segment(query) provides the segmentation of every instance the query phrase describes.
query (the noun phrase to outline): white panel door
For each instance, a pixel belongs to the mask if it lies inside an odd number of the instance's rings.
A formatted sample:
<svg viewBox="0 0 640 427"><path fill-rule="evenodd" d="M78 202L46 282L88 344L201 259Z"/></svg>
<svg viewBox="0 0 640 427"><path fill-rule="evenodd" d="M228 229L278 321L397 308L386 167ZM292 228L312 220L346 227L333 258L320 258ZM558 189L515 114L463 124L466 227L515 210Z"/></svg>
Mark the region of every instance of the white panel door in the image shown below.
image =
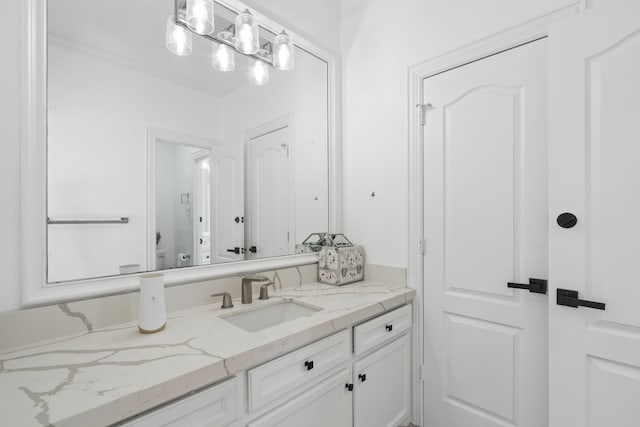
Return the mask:
<svg viewBox="0 0 640 427"><path fill-rule="evenodd" d="M213 262L224 262L240 260L244 259L243 251L244 245L244 152L243 143L227 144L218 146L213 149L211 163L212 185L212 218L211 254Z"/></svg>
<svg viewBox="0 0 640 427"><path fill-rule="evenodd" d="M290 234L289 223L289 127L279 129L251 139L248 143L249 161L247 174L249 178L248 201L248 225L247 248L250 258L260 258L277 256L289 254L289 238Z"/></svg>
<svg viewBox="0 0 640 427"><path fill-rule="evenodd" d="M640 267L640 127L640 4L637 0L617 1L611 0L553 28L550 34L550 218L549 313L550 329L550 426L640 427ZM557 305L556 288L577 291L580 299L605 303L605 310ZM562 228L557 223L557 217L566 211L575 215L578 223L572 228Z"/></svg>
<svg viewBox="0 0 640 427"><path fill-rule="evenodd" d="M530 278L546 279L547 275L547 59L546 40L539 40L426 79L423 83L424 103L433 105L427 112L424 133L424 223L426 243L424 290L424 367L425 425L431 427L517 426L540 427L547 425L547 295L507 287L508 282L527 284Z"/></svg>

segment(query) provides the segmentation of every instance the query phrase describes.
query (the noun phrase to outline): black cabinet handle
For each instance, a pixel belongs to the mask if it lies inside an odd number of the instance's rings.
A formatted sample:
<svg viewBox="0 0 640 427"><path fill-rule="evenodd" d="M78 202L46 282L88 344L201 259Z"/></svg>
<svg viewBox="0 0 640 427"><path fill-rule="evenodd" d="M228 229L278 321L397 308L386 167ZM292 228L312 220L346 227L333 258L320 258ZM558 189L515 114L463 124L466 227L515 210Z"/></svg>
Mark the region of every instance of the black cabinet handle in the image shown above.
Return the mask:
<svg viewBox="0 0 640 427"><path fill-rule="evenodd" d="M547 280L542 279L530 278L529 280L529 284L523 284L508 282L507 285L509 288L524 289L529 290L529 292L533 293L546 294L547 292L548 284Z"/></svg>
<svg viewBox="0 0 640 427"><path fill-rule="evenodd" d="M580 306L585 307L602 310L605 310L605 304L598 302L584 300L578 299L578 291L563 289L557 289L557 304L559 305L577 308Z"/></svg>
<svg viewBox="0 0 640 427"><path fill-rule="evenodd" d="M305 361L304 364L308 371L312 370L314 366L314 362L312 361Z"/></svg>
<svg viewBox="0 0 640 427"><path fill-rule="evenodd" d="M351 383L347 383L346 382L345 387L348 391L353 391L353 384Z"/></svg>
<svg viewBox="0 0 640 427"><path fill-rule="evenodd" d="M391 324L387 325L385 325L385 327L388 332L392 332L393 328L393 325Z"/></svg>
<svg viewBox="0 0 640 427"><path fill-rule="evenodd" d="M257 247L255 246L251 246L249 249L250 252L253 253L257 253Z"/></svg>
<svg viewBox="0 0 640 427"><path fill-rule="evenodd" d="M361 381L361 382L365 382L366 380L366 374L359 374L358 377Z"/></svg>

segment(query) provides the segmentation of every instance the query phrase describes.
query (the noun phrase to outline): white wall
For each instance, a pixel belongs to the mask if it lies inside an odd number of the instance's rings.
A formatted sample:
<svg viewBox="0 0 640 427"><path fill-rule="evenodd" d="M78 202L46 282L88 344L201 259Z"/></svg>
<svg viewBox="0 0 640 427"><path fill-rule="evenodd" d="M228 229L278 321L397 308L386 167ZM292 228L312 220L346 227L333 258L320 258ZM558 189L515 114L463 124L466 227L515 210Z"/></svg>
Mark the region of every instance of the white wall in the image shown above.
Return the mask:
<svg viewBox="0 0 640 427"><path fill-rule="evenodd" d="M57 225L49 227L49 281L58 281L119 274L119 265L139 264L142 270L147 270L147 132L150 127L167 129L182 134L215 140L220 138L219 98L131 68L92 53L84 53L74 48L50 44L48 73L52 83L49 88L48 150L48 213L50 217L80 219L129 217L129 225ZM78 175L86 178L78 181Z"/></svg>
<svg viewBox="0 0 640 427"><path fill-rule="evenodd" d="M405 0L394 2L379 0L343 0L341 21L343 77L344 229L349 238L364 245L367 252L367 262L406 268L408 261L408 92L408 69L413 65L573 3L575 0L538 0L534 1L492 0L453 0L447 1L425 0ZM370 195L374 191L378 199L371 200Z"/></svg>

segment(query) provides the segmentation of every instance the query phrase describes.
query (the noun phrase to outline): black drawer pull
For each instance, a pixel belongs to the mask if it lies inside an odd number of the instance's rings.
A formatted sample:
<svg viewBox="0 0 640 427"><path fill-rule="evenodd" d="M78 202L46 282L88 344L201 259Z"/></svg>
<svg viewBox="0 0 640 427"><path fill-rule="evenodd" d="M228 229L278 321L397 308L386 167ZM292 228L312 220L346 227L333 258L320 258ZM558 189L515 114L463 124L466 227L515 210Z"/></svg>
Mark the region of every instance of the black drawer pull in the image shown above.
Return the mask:
<svg viewBox="0 0 640 427"><path fill-rule="evenodd" d="M361 382L365 382L366 380L366 374L359 374L358 377L361 381Z"/></svg>
<svg viewBox="0 0 640 427"><path fill-rule="evenodd" d="M304 364L308 371L312 370L314 366L314 362L312 361L305 361Z"/></svg>
<svg viewBox="0 0 640 427"><path fill-rule="evenodd" d="M346 382L345 387L348 391L353 391L353 384L351 383L347 383Z"/></svg>
<svg viewBox="0 0 640 427"><path fill-rule="evenodd" d="M385 327L388 332L392 332L393 328L393 325L391 324L387 325L385 325Z"/></svg>

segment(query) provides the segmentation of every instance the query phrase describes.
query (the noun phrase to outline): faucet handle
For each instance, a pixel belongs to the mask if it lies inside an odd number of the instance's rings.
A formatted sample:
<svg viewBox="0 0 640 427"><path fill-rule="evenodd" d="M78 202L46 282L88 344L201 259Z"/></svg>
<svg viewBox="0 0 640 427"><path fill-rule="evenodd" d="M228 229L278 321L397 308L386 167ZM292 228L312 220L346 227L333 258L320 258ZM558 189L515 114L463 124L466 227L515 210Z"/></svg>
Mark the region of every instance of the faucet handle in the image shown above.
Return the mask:
<svg viewBox="0 0 640 427"><path fill-rule="evenodd" d="M270 281L269 282L260 286L260 290L259 299L261 300L265 300L269 299L268 288L269 286L274 285L274 290L275 288L274 282Z"/></svg>
<svg viewBox="0 0 640 427"><path fill-rule="evenodd" d="M220 293L212 294L211 297L217 297L222 296L223 298L223 303L221 307L221 308L225 309L226 308L232 308L233 306L232 300L231 296L229 292L222 292Z"/></svg>

